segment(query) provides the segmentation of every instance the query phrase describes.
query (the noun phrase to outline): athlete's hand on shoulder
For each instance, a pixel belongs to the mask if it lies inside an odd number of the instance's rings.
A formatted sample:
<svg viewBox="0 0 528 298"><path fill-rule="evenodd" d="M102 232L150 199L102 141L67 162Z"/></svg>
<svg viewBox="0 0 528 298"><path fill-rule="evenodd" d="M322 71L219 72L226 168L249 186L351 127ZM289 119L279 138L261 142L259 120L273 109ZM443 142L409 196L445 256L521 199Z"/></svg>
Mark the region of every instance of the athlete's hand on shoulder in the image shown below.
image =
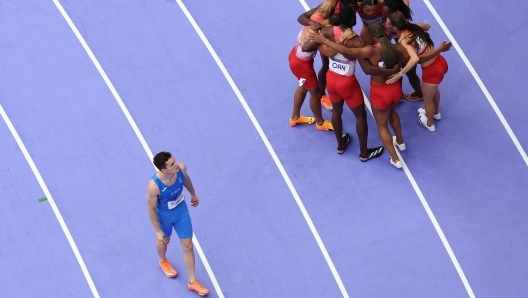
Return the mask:
<svg viewBox="0 0 528 298"><path fill-rule="evenodd" d="M323 28L324 28L331 25L328 19L323 19L325 20L321 20L319 23L322 29Z"/></svg>
<svg viewBox="0 0 528 298"><path fill-rule="evenodd" d="M199 204L199 200L197 196L195 195L191 195L191 206L193 207L197 207Z"/></svg>
<svg viewBox="0 0 528 298"><path fill-rule="evenodd" d="M443 41L440 45L439 48L441 51L442 52L449 51L452 46L452 43L447 41Z"/></svg>
<svg viewBox="0 0 528 298"><path fill-rule="evenodd" d="M346 29L340 39L343 40L350 39L357 35L353 30L349 28L350 29Z"/></svg>

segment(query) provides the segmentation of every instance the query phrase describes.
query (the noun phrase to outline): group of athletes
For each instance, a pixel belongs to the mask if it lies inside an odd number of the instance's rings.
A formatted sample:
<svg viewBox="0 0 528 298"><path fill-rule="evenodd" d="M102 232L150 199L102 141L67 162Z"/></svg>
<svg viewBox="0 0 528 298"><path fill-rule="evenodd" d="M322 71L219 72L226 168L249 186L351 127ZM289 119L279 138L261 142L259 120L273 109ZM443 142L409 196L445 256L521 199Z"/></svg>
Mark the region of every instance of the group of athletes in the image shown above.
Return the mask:
<svg viewBox="0 0 528 298"><path fill-rule="evenodd" d="M433 41L427 31L431 27L424 23L412 23L412 13L407 0L325 0L318 7L302 14L297 20L304 26L297 37L296 45L289 54L290 69L300 82L294 96L293 112L290 121L290 125L304 124L309 125L315 122L317 130L334 131L337 141L337 154L343 154L351 140L350 133L342 134L342 116L344 103L351 109L356 119L356 131L359 141L360 152L359 159L364 162L381 155L384 150L383 146L368 148L367 144L368 134L367 115L361 89L355 75L356 59L365 73L370 76L370 97L373 114L377 124L380 137L391 156L390 163L397 168L403 168L395 149L396 145L401 152L406 149L401 129L400 118L394 107L403 99L414 101L423 100L424 108L418 109L418 122L431 132L436 130L434 122L441 119L441 114L439 109L440 97L439 85L448 69L447 63L440 53L451 49L451 43L444 41L435 49ZM308 92L310 96L310 107L315 117L302 116L300 110ZM402 92L402 78L405 74L414 92L406 94ZM322 67L316 76L313 63L318 50L322 59ZM356 25L356 12L363 24L359 36L351 28ZM333 113L331 121L325 120L322 115L322 106ZM417 64L421 64L422 72L421 84L416 71ZM389 123L395 133L392 137L388 127Z"/></svg>

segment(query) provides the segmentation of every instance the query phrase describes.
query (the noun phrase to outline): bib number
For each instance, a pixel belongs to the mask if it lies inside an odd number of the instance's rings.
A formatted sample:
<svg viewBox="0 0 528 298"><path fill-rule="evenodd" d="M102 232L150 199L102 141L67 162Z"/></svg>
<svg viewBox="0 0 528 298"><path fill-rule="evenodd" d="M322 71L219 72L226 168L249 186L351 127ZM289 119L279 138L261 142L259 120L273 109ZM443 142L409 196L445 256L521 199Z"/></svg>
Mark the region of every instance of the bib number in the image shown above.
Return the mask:
<svg viewBox="0 0 528 298"><path fill-rule="evenodd" d="M175 200L169 201L168 202L168 208L169 210L173 209L177 206L183 201L185 197L183 191Z"/></svg>
<svg viewBox="0 0 528 298"><path fill-rule="evenodd" d="M329 68L334 72L341 75L346 75L349 73L350 69L350 63L346 62L348 61L343 61L331 59L330 62Z"/></svg>

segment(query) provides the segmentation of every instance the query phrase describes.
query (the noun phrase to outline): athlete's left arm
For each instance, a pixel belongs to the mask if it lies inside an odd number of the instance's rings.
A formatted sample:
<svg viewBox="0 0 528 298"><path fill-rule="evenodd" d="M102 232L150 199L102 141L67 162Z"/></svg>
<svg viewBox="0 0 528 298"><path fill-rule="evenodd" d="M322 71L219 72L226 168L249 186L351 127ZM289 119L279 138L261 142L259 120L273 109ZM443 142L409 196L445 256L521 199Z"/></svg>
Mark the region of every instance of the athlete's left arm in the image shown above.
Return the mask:
<svg viewBox="0 0 528 298"><path fill-rule="evenodd" d="M381 68L376 65L372 65L368 59L368 58L372 57L370 53L367 57L360 57L363 59L357 59L359 63L365 74L370 75L390 75L394 74L394 69L387 69ZM355 37L348 41L347 47L356 48L361 48L366 50L365 44L362 38L358 36L359 37ZM347 55L343 55L348 59ZM354 58L353 56L349 58Z"/></svg>
<svg viewBox="0 0 528 298"><path fill-rule="evenodd" d="M179 166L181 170L182 170L185 177L184 186L189 192L191 196L191 206L195 207L199 205L199 200L195 193L195 191L191 180L188 174L187 173L187 168L185 164L179 162Z"/></svg>

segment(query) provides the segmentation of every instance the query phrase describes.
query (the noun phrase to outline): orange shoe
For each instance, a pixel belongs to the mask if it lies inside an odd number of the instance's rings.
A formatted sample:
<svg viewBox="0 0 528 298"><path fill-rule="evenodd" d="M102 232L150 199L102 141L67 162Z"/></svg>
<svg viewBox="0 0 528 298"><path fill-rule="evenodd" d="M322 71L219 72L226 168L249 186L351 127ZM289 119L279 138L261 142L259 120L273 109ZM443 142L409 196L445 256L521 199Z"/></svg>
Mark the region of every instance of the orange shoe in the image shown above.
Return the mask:
<svg viewBox="0 0 528 298"><path fill-rule="evenodd" d="M290 118L290 126L295 126L298 124L302 124L309 125L314 123L315 119L316 118L303 116L302 115L295 121Z"/></svg>
<svg viewBox="0 0 528 298"><path fill-rule="evenodd" d="M188 288L189 290L197 292L200 296L205 296L209 294L209 290L203 287L199 282L195 280L192 284L189 281L188 284Z"/></svg>
<svg viewBox="0 0 528 298"><path fill-rule="evenodd" d="M322 125L318 125L316 122L316 128L319 130L330 131L334 131L333 126L331 122L327 120L326 119Z"/></svg>
<svg viewBox="0 0 528 298"><path fill-rule="evenodd" d="M332 103L326 95L323 95L321 98L321 106L325 108L325 109L329 111L333 111Z"/></svg>
<svg viewBox="0 0 528 298"><path fill-rule="evenodd" d="M167 259L166 261L162 262L159 263L160 267L167 277L172 278L176 277L178 273L177 272L169 263Z"/></svg>

